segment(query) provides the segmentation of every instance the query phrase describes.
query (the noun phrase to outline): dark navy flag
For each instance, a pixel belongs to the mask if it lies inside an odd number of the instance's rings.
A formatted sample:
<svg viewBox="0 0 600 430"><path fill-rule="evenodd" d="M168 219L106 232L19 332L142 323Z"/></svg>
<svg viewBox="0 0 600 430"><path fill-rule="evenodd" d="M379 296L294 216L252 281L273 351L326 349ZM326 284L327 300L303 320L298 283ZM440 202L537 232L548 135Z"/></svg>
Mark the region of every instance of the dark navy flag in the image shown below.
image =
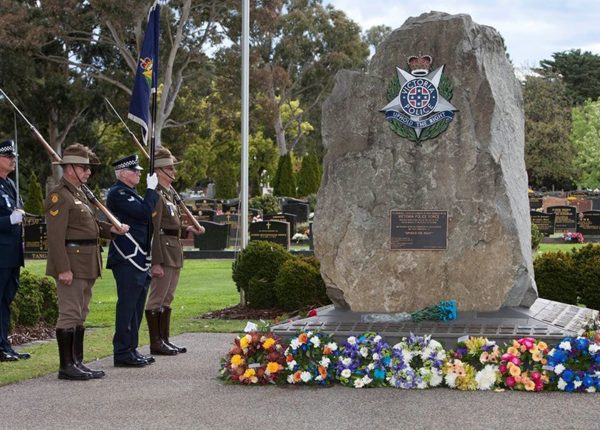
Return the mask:
<svg viewBox="0 0 600 430"><path fill-rule="evenodd" d="M147 26L137 67L135 79L130 102L128 117L133 121L141 125L143 129L143 136L144 144L148 143L148 133L151 121L150 114L150 100L151 92L156 90L158 82L159 29L160 5L157 0L151 8L149 12Z"/></svg>

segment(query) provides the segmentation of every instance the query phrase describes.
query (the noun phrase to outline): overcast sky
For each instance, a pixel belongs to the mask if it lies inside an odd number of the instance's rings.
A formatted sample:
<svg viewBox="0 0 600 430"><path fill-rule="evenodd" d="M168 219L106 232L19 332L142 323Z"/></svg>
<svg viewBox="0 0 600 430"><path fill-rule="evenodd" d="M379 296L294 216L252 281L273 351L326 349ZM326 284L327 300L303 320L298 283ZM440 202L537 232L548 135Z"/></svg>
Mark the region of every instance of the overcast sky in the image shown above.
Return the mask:
<svg viewBox="0 0 600 430"><path fill-rule="evenodd" d="M393 29L400 27L408 17L415 16L431 11L440 11L453 14L464 13L469 14L476 23L494 27L503 36L510 56L515 66L521 68L537 67L540 60L550 59L553 53L573 49L579 49L600 55L600 1L594 0L449 0L442 1L436 0L324 0L324 3L329 3L342 10L365 30L375 25L385 24Z"/></svg>

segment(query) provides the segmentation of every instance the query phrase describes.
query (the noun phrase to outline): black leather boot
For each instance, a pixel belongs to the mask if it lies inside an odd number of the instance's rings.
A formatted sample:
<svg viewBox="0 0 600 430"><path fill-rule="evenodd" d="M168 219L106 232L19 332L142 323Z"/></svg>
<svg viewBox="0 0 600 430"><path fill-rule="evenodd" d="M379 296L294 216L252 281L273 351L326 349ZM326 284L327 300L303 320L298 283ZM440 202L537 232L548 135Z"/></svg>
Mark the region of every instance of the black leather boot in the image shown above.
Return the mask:
<svg viewBox="0 0 600 430"><path fill-rule="evenodd" d="M172 348L177 350L179 354L180 353L184 353L188 351L186 347L180 347L174 344L169 340L170 332L170 328L171 308L167 307L163 307L161 312L162 314L160 320L160 326L161 336L165 344Z"/></svg>
<svg viewBox="0 0 600 430"><path fill-rule="evenodd" d="M160 309L154 309L152 310L146 310L145 313L149 329L150 343L150 353L154 355L176 355L179 351L170 347L163 342L160 333L160 318L161 314Z"/></svg>
<svg viewBox="0 0 600 430"><path fill-rule="evenodd" d="M101 370L95 370L88 368L83 362L84 340L85 326L76 326L74 334L74 344L73 355L75 366L83 371L91 374L93 379L97 379L105 377L105 372Z"/></svg>
<svg viewBox="0 0 600 430"><path fill-rule="evenodd" d="M77 380L87 380L92 378L91 373L82 370L76 366L73 357L75 328L63 329L56 328L56 335L59 351L60 366L58 374L58 379Z"/></svg>

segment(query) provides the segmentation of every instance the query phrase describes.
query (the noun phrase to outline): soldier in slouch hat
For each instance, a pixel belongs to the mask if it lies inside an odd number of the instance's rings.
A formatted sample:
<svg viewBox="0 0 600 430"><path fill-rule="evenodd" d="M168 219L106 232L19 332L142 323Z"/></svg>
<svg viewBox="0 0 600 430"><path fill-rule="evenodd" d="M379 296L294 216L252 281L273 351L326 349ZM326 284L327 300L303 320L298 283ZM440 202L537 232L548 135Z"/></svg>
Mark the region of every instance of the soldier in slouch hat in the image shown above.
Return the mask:
<svg viewBox="0 0 600 430"><path fill-rule="evenodd" d="M122 222L127 223L130 227L129 234L117 237L111 241L106 268L111 269L116 282L118 299L116 307L115 330L113 345L114 365L118 367L142 367L155 361L152 356L144 356L137 351L139 327L143 318L145 303L151 278L150 273L150 244L152 232L152 213L160 197L155 190L158 184L157 174L147 175L147 188L143 198L134 189L140 181L142 168L139 164L137 155L130 155L112 163L117 181L110 189L107 196L107 207Z"/></svg>
<svg viewBox="0 0 600 430"><path fill-rule="evenodd" d="M45 214L47 226L48 255L46 273L56 279L59 311L56 332L60 360L59 379L84 380L103 377L105 372L90 369L83 364L84 323L89 312L89 305L95 280L101 276L102 263L99 237L111 238L113 234L126 234L129 228L125 223L120 230L108 223L97 220L95 209L88 199L83 189L91 174L91 165L96 156L86 147L77 143L64 149L62 161L53 163L63 166L63 176L56 187L50 191L45 201Z"/></svg>
<svg viewBox="0 0 600 430"><path fill-rule="evenodd" d="M24 264L22 229L23 212L21 208L22 204L19 198L15 183L9 178L9 174L16 170L16 154L14 142L10 140L6 140L0 143L0 274L0 362L22 360L30 357L29 353L18 353L14 351L8 339L8 330L10 322L10 306L15 296L19 286L20 269Z"/></svg>
<svg viewBox="0 0 600 430"><path fill-rule="evenodd" d="M150 349L152 354L161 355L173 355L186 352L186 348L178 346L169 341L170 327L171 307L183 262L183 250L181 242L182 231L187 235L190 231L196 234L200 234L204 232L202 227L198 230L192 226L182 229L181 215L171 185L175 179L177 161L166 148L160 146L155 153L154 166L159 182L157 189L160 198L156 205L152 214L153 225L152 260L151 272L152 278L149 297L146 306L146 316L148 324L151 344Z"/></svg>

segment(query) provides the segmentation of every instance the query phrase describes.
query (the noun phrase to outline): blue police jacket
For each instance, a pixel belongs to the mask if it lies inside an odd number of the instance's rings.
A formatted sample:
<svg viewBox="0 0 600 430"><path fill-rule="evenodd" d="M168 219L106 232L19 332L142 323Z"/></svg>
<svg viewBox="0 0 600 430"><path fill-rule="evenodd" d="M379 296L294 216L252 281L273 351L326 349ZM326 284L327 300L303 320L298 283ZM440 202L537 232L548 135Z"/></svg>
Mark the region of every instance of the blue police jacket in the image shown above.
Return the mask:
<svg viewBox="0 0 600 430"><path fill-rule="evenodd" d="M24 265L24 255L22 233L22 224L11 225L10 218L11 213L18 207L22 207L21 201L17 206L17 193L15 185L11 179L7 177L6 179L0 177L0 268L14 268Z"/></svg>
<svg viewBox="0 0 600 430"><path fill-rule="evenodd" d="M110 189L107 196L107 207L119 220L130 227L128 234L116 236L110 243L107 261L107 268L126 262L130 263L136 270L146 271L150 266L150 242L152 235L152 213L159 199L158 193L153 190L147 189L143 198L132 188L118 180Z"/></svg>

